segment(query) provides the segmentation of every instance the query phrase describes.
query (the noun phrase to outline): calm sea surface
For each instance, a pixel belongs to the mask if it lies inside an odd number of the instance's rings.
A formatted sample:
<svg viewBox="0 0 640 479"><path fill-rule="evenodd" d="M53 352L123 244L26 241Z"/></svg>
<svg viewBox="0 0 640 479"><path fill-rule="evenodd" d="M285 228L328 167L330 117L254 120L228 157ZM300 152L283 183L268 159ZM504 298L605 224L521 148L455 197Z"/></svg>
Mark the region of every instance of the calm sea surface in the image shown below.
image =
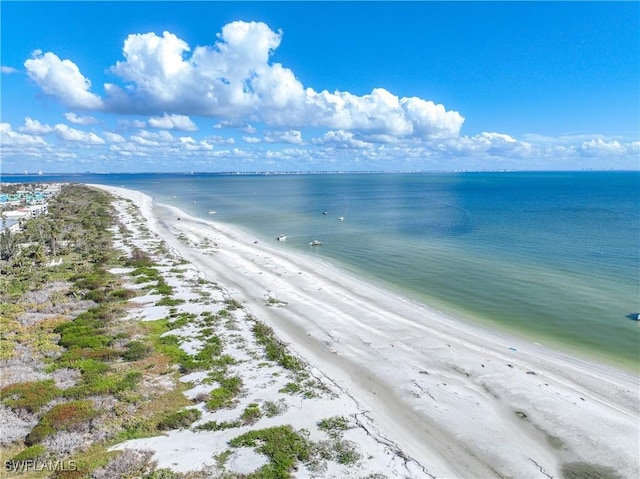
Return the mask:
<svg viewBox="0 0 640 479"><path fill-rule="evenodd" d="M557 172L537 173L257 175L84 175L76 177L28 177L29 180L58 180L103 183L145 191L160 202L178 206L194 216L225 222L253 233L260 240L273 242L277 247L318 257L444 311L515 332L534 340L616 364L637 368L640 356L640 324L627 316L640 311L640 172ZM316 238L324 244L314 249L307 244ZM288 235L285 244L274 241L278 234ZM24 177L13 177L2 181L26 181Z"/></svg>

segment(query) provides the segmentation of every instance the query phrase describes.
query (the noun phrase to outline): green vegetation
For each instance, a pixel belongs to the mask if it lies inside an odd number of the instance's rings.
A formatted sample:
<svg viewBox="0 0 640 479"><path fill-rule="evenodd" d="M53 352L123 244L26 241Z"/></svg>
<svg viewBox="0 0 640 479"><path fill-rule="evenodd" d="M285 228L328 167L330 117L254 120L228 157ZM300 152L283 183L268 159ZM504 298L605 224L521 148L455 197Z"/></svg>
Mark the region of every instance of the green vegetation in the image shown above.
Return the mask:
<svg viewBox="0 0 640 479"><path fill-rule="evenodd" d="M22 381L14 375L10 379L17 382L0 388L0 402L14 411L15 417L28 418L34 426L28 434L0 451L15 460L50 458L76 461L78 471L57 471L51 478L95 477L141 477L147 479L175 479L184 475L156 468L149 455L108 452L108 448L118 441L157 435L170 429L191 428L195 431L220 431L255 424L264 417L271 418L287 411L286 399L251 403L232 412L231 421L211 421L193 427L203 414L193 404L203 401L209 411L238 407L238 398L245 393L242 379L229 371L238 361L224 352L225 343L272 368L276 363L289 371L290 381L281 391L312 398L316 385L300 360L292 355L270 328L246 315L256 340L265 352L245 341L239 310L244 308L238 300L210 301L222 308L196 314L179 311L183 300L172 298L173 290L161 272L173 265L157 265L147 253L133 247L129 258L111 248L113 231L128 245L130 221L118 224L107 194L80 186L67 186L49 208L51 215L28 222L24 232L0 241L0 359L19 362L22 358L37 365L29 370L42 371L47 379ZM317 424L332 439L316 444L309 442L303 431L296 431L289 425L248 432L230 441L230 447L254 447L271 461L248 478L287 478L298 462L325 458L349 465L360 458L353 444L342 439L342 432L349 427L347 419L335 416ZM123 266L134 269L127 275L146 291L163 296L156 304L169 307L169 315L162 320L142 322L123 319L129 306L125 303L139 293L126 287L110 269ZM205 383L217 385L211 392L190 400L182 392L193 386L179 381L177 375L195 371L206 371ZM198 341L200 349L190 355L181 348L181 341ZM120 474L121 460L128 461L130 476ZM221 466L233 451L228 450L218 456ZM192 286L212 283L202 280L190 280ZM28 473L26 479L40 479L44 475ZM58 265L46 265L52 259L63 260ZM160 251L164 247L151 245L149 251ZM198 332L186 338L194 325ZM172 267L173 275L184 272Z"/></svg>
<svg viewBox="0 0 640 479"><path fill-rule="evenodd" d="M0 391L0 396L3 403L8 406L14 409L23 409L31 413L37 412L62 392L55 386L54 380L43 380L41 381L26 382L13 384L3 387Z"/></svg>
<svg viewBox="0 0 640 479"><path fill-rule="evenodd" d="M324 419L318 422L319 429L329 434L330 440L317 443L312 445L312 455L321 459L328 460L334 460L340 464L348 465L356 462L362 457L358 451L355 443L342 439L343 432L351 427L347 418L340 416L333 417Z"/></svg>
<svg viewBox="0 0 640 479"><path fill-rule="evenodd" d="M265 401L262 406L262 410L263 410L266 417L272 417L283 414L287 410L287 406L285 401L282 399L277 402L269 401Z"/></svg>
<svg viewBox="0 0 640 479"><path fill-rule="evenodd" d="M278 339L272 329L262 323L255 321L252 330L255 337L258 343L265 347L265 352L268 359L276 362L285 368L293 371L297 371L301 370L303 366L298 359L288 353L286 345Z"/></svg>
<svg viewBox="0 0 640 479"><path fill-rule="evenodd" d="M36 444L28 447L16 455L11 459L14 463L18 462L27 461L32 461L47 455L46 447L40 444Z"/></svg>
<svg viewBox="0 0 640 479"><path fill-rule="evenodd" d="M613 468L585 462L574 462L570 463L563 463L561 469L563 479L584 479L588 478L609 479L621 479L621 477Z"/></svg>
<svg viewBox="0 0 640 479"><path fill-rule="evenodd" d="M227 408L232 406L236 397L242 389L242 380L238 377L230 377L220 380L220 388L217 388L210 392L209 399L206 404L207 408L214 411L223 408Z"/></svg>
<svg viewBox="0 0 640 479"><path fill-rule="evenodd" d="M306 461L310 458L311 445L303 435L297 432L290 425L286 425L259 430L250 431L233 439L228 443L233 447L253 447L259 452L266 455L271 461L247 478L258 479L285 479L290 477L290 473L298 461Z"/></svg>
<svg viewBox="0 0 640 479"><path fill-rule="evenodd" d="M130 362L135 361L146 358L150 355L153 350L153 348L145 343L137 340L129 342L125 347L125 350L122 354L123 359Z"/></svg>
<svg viewBox="0 0 640 479"><path fill-rule="evenodd" d="M27 436L25 441L27 445L33 445L42 441L42 440L60 430L71 431L78 431L87 426L87 423L98 416L99 412L93 409L92 402L87 400L82 401L75 401L56 405L52 409L45 413L36 426Z"/></svg>
<svg viewBox="0 0 640 479"><path fill-rule="evenodd" d="M121 261L125 266L137 268L142 268L154 266L155 262L148 256L148 254L136 247L133 249L129 258L121 257Z"/></svg>
<svg viewBox="0 0 640 479"><path fill-rule="evenodd" d="M3 274L0 278L0 298L2 303L16 304L25 293L42 289L43 285L50 281L67 280L74 274L90 274L92 270L115 259L115 252L111 249L112 234L109 227L114 221L110 208L111 197L106 193L75 185L66 185L49 205L49 214L26 220L24 229L18 233L9 235L6 232L0 242L0 264ZM54 267L47 266L48 261L52 258L62 259L62 264Z"/></svg>
<svg viewBox="0 0 640 479"><path fill-rule="evenodd" d="M262 417L262 413L258 404L256 403L251 403L246 407L241 416L242 421L246 424L253 424L257 421Z"/></svg>
<svg viewBox="0 0 640 479"><path fill-rule="evenodd" d="M154 435L165 429L189 426L202 415L198 410L183 409L190 404L181 391L186 387L179 383L170 391L142 386L143 374L153 376L171 371L176 357L192 367L204 367L217 361L223 345L218 337L206 337L203 351L192 357L160 343L159 336L170 329L165 322L156 328L120 320L125 310L124 303L139 293L122 286L119 278L107 271L111 268L124 265L135 268L134 277L141 282L151 282L151 288L164 296L165 304L178 304L168 296L173 293L147 254L135 248L128 259L111 248L113 226L116 222L109 194L82 186L68 185L49 205L49 215L26 221L23 232L0 237L0 359L19 361L24 353L27 361L39 363L46 374L56 373L64 381L57 386L53 379L17 382L0 388L0 402L21 415L33 415L37 423L21 443L3 447L1 452L16 460L28 460L55 455L56 459L73 459L78 464L78 471L57 471L53 477L90 477L94 470L105 465L113 454L105 450L117 438ZM81 451L74 454L47 451L42 441L62 430L89 441ZM168 478L177 476L166 470L154 470L153 465L145 469L147 478ZM110 405L103 411L94 405L94 401ZM30 474L25 477L42 477L42 473ZM54 257L59 264L47 265Z"/></svg>
<svg viewBox="0 0 640 479"><path fill-rule="evenodd" d="M172 313L168 316L172 321L167 325L172 329L178 329L186 325L190 322L196 319L196 315L192 313L186 313ZM211 334L214 333L210 329ZM203 329L202 333L206 332Z"/></svg>
<svg viewBox="0 0 640 479"><path fill-rule="evenodd" d="M187 428L201 417L202 413L196 409L185 409L185 410L169 413L158 422L157 427L158 430L166 430Z"/></svg>
<svg viewBox="0 0 640 479"><path fill-rule="evenodd" d="M232 299L230 299L225 301L227 311L234 311L243 308L242 304L238 302L239 301Z"/></svg>
<svg viewBox="0 0 640 479"><path fill-rule="evenodd" d="M284 387L279 390L279 392L291 394L296 394L302 391L302 390L301 386L297 383L293 382L288 382Z"/></svg>
<svg viewBox="0 0 640 479"><path fill-rule="evenodd" d="M347 419L341 416L336 416L324 419L318 422L318 426L320 430L327 432L331 436L335 436L339 435L344 431L350 428L349 423Z"/></svg>
<svg viewBox="0 0 640 479"><path fill-rule="evenodd" d="M214 420L200 425L195 428L195 430L212 431L217 431L240 427L243 425L242 421L236 420L238 421L226 421L218 422Z"/></svg>
<svg viewBox="0 0 640 479"><path fill-rule="evenodd" d="M176 336L171 334L162 336L162 334L171 330L171 324L165 319L145 323L152 330L151 337L155 344L155 349L164 354L170 357L172 361L179 364L181 372L185 373L200 370L206 370L215 366L222 351L222 342L219 337L213 336L207 339L203 348L195 355L188 354L179 347L180 339Z"/></svg>

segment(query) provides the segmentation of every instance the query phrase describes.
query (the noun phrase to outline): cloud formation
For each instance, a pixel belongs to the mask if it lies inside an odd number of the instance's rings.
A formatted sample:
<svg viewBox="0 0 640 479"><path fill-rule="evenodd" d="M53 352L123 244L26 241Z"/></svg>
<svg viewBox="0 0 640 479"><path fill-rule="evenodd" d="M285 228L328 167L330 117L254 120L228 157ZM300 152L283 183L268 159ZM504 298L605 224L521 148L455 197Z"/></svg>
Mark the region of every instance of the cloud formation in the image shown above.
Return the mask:
<svg viewBox="0 0 640 479"><path fill-rule="evenodd" d="M97 123L97 121L94 117L90 116L79 116L73 112L65 113L65 118L71 123L79 125L88 125Z"/></svg>
<svg viewBox="0 0 640 479"><path fill-rule="evenodd" d="M171 130L171 129L187 131L196 131L199 129L192 120L187 116L173 114L169 115L165 113L162 117L153 117L148 120L149 126L154 128Z"/></svg>
<svg viewBox="0 0 640 479"><path fill-rule="evenodd" d="M56 124L53 128L54 131L59 138L66 141L99 144L103 144L106 142L93 132L87 132L72 128L64 124Z"/></svg>
<svg viewBox="0 0 640 479"><path fill-rule="evenodd" d="M125 39L122 51L124 58L108 70L121 81L104 84L104 99L90 92L91 83L71 60L61 60L53 53L34 52L33 58L25 62L29 76L48 94L58 98L66 106L91 110L104 110L121 114L157 114L148 122L151 127L194 131L195 126L187 116L192 115L220 118L224 122L246 125L256 121L271 127L294 130L306 127L321 127L389 137L449 138L458 137L464 119L457 111L449 111L441 104L415 97L399 97L382 88L374 88L370 94L360 96L344 91L317 91L303 86L292 70L270 60L272 52L280 45L283 33L272 31L265 23L235 21L224 26L215 45L191 47L173 33L165 32L161 36L154 33L131 34Z"/></svg>
<svg viewBox="0 0 640 479"><path fill-rule="evenodd" d="M31 135L40 135L49 133L53 131L53 129L50 125L42 124L37 120L33 120L31 117L26 117L24 126L18 128L19 131Z"/></svg>
<svg viewBox="0 0 640 479"><path fill-rule="evenodd" d="M299 144L303 143L302 135L300 131L296 130L290 130L286 131L275 131L266 133L264 138L266 142L271 143L278 143Z"/></svg>
<svg viewBox="0 0 640 479"><path fill-rule="evenodd" d="M3 167L8 171L23 171L25 158L40 159L37 168L51 168L55 171L92 168L97 171L140 171L146 161L152 162L155 171L187 171L196 169L206 171L253 171L257 169L340 170L380 170L391 169L406 170L503 168L518 169L525 165L529 169L571 169L598 166L604 160L608 166L626 169L637 169L640 142L599 136L556 139L553 143L547 138L526 137L526 141L502 133L484 132L477 135L426 141L418 138L407 138L390 143L372 141L360 134L345 130L333 130L313 136L296 130L268 130L259 136L248 136L236 131L238 142L232 136L212 135L200 137L195 134L179 136L170 130L135 128L132 124L117 130L87 131L62 124L50 126L27 116L16 132L9 123L0 123L0 139L3 155Z"/></svg>
<svg viewBox="0 0 640 479"><path fill-rule="evenodd" d="M48 144L41 136L20 133L13 130L10 124L2 122L4 123L0 123L0 142L4 148L8 146L36 146L40 145L43 146Z"/></svg>
<svg viewBox="0 0 640 479"><path fill-rule="evenodd" d="M91 82L81 74L79 68L71 60L62 60L52 52L44 53L37 50L32 53L32 58L25 61L24 65L30 78L35 81L44 92L57 98L67 107L90 110L101 110L103 105L101 98L90 92Z"/></svg>

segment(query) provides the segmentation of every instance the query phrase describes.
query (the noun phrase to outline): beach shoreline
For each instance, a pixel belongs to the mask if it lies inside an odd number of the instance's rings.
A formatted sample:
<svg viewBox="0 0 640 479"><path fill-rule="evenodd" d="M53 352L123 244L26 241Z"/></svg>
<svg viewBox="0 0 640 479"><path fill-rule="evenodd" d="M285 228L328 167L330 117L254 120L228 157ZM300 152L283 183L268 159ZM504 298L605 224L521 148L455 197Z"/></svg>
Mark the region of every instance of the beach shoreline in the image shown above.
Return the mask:
<svg viewBox="0 0 640 479"><path fill-rule="evenodd" d="M230 295L276 332L298 355L313 365L366 409L382 432L435 477L518 477L561 476L565 465L580 463L610 469L621 477L634 477L638 472L638 380L631 372L570 356L506 334L456 320L424 305L351 276L330 265L258 241L246 233L212 221L195 218L172 206L155 205L149 196L136 191L101 185L90 185L135 202L151 229L211 280L223 286ZM203 254L196 245L207 243L215 253ZM266 302L272 297L283 306L273 309Z"/></svg>

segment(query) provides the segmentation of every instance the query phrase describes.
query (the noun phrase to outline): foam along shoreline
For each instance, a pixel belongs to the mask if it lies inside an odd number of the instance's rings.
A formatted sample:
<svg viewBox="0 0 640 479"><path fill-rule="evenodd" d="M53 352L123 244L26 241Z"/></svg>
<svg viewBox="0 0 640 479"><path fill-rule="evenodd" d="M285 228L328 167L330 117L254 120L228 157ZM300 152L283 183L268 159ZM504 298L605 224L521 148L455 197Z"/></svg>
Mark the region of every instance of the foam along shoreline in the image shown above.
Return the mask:
<svg viewBox="0 0 640 479"><path fill-rule="evenodd" d="M523 340L459 321L346 274L322 262L280 249L274 244L255 243L255 238L228 226L192 217L172 206L154 205L150 197L140 192L101 185L93 185L135 202L152 229L210 280L221 285L259 319L271 326L293 351L319 369L366 410L378 429L434 477L561 477L568 464L582 463L586 467L611 473L609 477L637 477L640 471L639 447L640 435L638 378L628 372L571 357ZM264 300L270 296L288 304L284 308L269 308ZM211 256L190 245L208 244L216 250Z"/></svg>

